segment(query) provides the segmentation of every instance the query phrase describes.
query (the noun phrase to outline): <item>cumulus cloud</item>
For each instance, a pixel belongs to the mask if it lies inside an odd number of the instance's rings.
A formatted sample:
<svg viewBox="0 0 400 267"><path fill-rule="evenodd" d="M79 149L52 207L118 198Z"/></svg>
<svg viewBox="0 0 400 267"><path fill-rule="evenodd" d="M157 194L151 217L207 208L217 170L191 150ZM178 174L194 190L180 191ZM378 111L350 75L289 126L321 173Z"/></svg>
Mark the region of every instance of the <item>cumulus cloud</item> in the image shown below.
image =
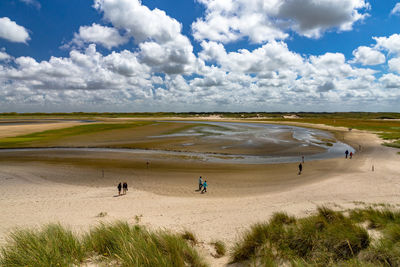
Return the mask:
<svg viewBox="0 0 400 267"><path fill-rule="evenodd" d="M394 34L388 37L373 37L373 38L376 42L377 43L375 47L378 49L383 49L388 51L389 53L394 54L400 54L400 34Z"/></svg>
<svg viewBox="0 0 400 267"><path fill-rule="evenodd" d="M30 38L28 32L24 27L17 24L16 22L12 21L7 17L2 17L4 18L0 18L0 38L2 38L12 42L25 43L30 40Z"/></svg>
<svg viewBox="0 0 400 267"><path fill-rule="evenodd" d="M400 89L400 76L391 73L383 75L380 79L380 81L384 86L384 88L389 89Z"/></svg>
<svg viewBox="0 0 400 267"><path fill-rule="evenodd" d="M104 13L104 18L112 23L115 27L125 29L135 40L138 43L148 40L154 40L160 43L165 43L173 40L180 35L182 26L178 21L168 16L164 11L157 9L151 10L146 6L142 5L139 0L121 0L117 1L111 0L95 0L94 8Z"/></svg>
<svg viewBox="0 0 400 267"><path fill-rule="evenodd" d="M386 59L385 55L382 53L373 48L364 46L360 46L355 50L353 52L354 59L350 62L355 63L359 63L365 66L366 65L378 65L384 63L385 63Z"/></svg>
<svg viewBox="0 0 400 267"><path fill-rule="evenodd" d="M112 23L114 27L125 31L127 36L131 36L138 45L140 49L139 56L143 62L154 68L155 71L170 74L178 74L185 73L190 74L194 69L196 62L196 58L193 52L193 47L189 39L181 33L182 25L176 20L168 16L164 11L157 9L151 10L147 7L137 0L122 0L118 1L110 0L95 0L94 7L104 14L104 19Z"/></svg>
<svg viewBox="0 0 400 267"><path fill-rule="evenodd" d="M342 31L347 31L352 29L353 24L357 21L363 20L369 14L358 12L361 10L365 10L370 8L369 4L363 0L325 0L321 1L307 0L286 0L282 2L277 17L295 21L291 27L303 36L319 38L323 32L332 28L337 28Z"/></svg>
<svg viewBox="0 0 400 267"><path fill-rule="evenodd" d="M287 30L291 29L302 35L314 38L318 38L326 31L333 28L343 31L351 30L354 23L362 20L368 15L365 11L371 7L365 0L326 0L322 1L306 0L287 0L283 1L275 0L268 1L258 0L196 0L200 3L206 6L206 17L200 18L192 24L193 34L197 40L204 40L219 41L225 43L232 42L242 38L247 37L254 43L260 43L277 39L284 39L288 37Z"/></svg>
<svg viewBox="0 0 400 267"><path fill-rule="evenodd" d="M9 55L3 50L4 51L0 50L0 61L8 61L12 59L13 58Z"/></svg>
<svg viewBox="0 0 400 267"><path fill-rule="evenodd" d="M252 51L245 49L241 49L237 52L226 53L224 46L215 42L205 42L205 41L200 44L204 48L199 54L201 59L211 61L215 61L224 69L229 71L251 73L259 73L267 71L278 71L281 69L289 69L292 67L301 65L303 61L300 56L290 51L285 43L272 41Z"/></svg>
<svg viewBox="0 0 400 267"><path fill-rule="evenodd" d="M388 61L388 63L389 69L400 74L400 57L396 57L398 58L393 58Z"/></svg>
<svg viewBox="0 0 400 267"><path fill-rule="evenodd" d="M392 8L391 15L400 15L400 3L397 3L393 9Z"/></svg>
<svg viewBox="0 0 400 267"><path fill-rule="evenodd" d="M182 25L161 10L150 9L137 0L96 0L94 6L103 16L109 27L96 24L81 27L74 39L68 57L54 57L40 62L30 57L11 57L2 49L0 56L4 58L0 65L0 110L17 105L24 107L43 107L50 105L82 110L102 110L141 111L172 110L176 111L245 110L329 110L382 107L394 99L400 99L400 76L394 73L399 71L397 35L375 38L376 46L361 46L353 51L354 59L348 60L343 53L327 53L320 55L302 55L290 50L284 40L287 29L294 29L300 34L314 37L332 28L346 30L364 15L361 10L368 8L366 2L345 0L338 2L333 0L313 1L299 0L315 12L338 3L339 8L328 15L325 21L314 14L314 24L309 24L307 19L300 8L296 14L294 1L197 0L207 6L206 16L196 22L204 22L204 32L198 31L193 34L215 34L215 41L205 37L200 38L200 50L196 56L189 38L182 34ZM232 50L226 48L224 43L245 37L261 44L255 48ZM95 43L112 49L131 38L137 43L132 50L114 51L104 54L98 52ZM386 51L388 60L387 70L394 72L382 74L367 66L386 62ZM205 31L211 22L216 24L213 33ZM244 17L251 19L246 28ZM221 16L212 18L216 14Z"/></svg>
<svg viewBox="0 0 400 267"><path fill-rule="evenodd" d="M129 39L125 36L121 36L118 30L114 28L110 27L102 26L94 23L90 26L80 26L79 33L75 33L71 44L75 44L79 47L83 47L87 43L94 43L99 44L109 49L120 46L121 45L127 43Z"/></svg>

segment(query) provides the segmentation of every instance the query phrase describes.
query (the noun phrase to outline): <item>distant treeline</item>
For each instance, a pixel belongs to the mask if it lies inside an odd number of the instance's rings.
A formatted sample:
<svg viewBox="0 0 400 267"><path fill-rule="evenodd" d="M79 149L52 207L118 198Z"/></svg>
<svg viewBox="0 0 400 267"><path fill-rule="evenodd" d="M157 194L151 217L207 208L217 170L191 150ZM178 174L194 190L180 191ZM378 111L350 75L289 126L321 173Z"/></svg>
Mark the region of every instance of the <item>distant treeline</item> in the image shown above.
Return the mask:
<svg viewBox="0 0 400 267"><path fill-rule="evenodd" d="M61 113L20 113L13 112L9 113L0 113L0 118L52 118L56 117L73 118L81 118L104 117L112 118L127 117L195 117L218 116L226 118L258 118L262 117L277 118L283 118L283 116L296 116L302 118L319 118L340 119L342 118L347 119L351 118L358 119L400 119L400 113L390 112L314 112L145 112L123 113L108 113L110 112L101 113L93 112L89 113L83 112Z"/></svg>

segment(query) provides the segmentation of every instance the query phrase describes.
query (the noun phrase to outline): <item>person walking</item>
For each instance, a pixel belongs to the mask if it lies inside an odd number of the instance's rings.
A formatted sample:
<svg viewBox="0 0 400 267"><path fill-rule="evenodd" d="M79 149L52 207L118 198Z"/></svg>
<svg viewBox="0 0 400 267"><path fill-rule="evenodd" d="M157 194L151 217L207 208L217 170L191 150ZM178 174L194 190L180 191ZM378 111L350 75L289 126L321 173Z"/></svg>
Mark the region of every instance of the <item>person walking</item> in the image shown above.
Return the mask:
<svg viewBox="0 0 400 267"><path fill-rule="evenodd" d="M347 160L349 152L347 149L345 152L345 157Z"/></svg>
<svg viewBox="0 0 400 267"><path fill-rule="evenodd" d="M202 194L206 192L207 192L207 185L208 187L206 179L203 184L203 190L201 192Z"/></svg>
<svg viewBox="0 0 400 267"><path fill-rule="evenodd" d="M120 182L117 187L118 189L118 195L122 195L121 194L122 185L121 182Z"/></svg>
<svg viewBox="0 0 400 267"><path fill-rule="evenodd" d="M353 153L354 152L350 152L350 159L352 159Z"/></svg>
<svg viewBox="0 0 400 267"><path fill-rule="evenodd" d="M201 175L199 178L199 187L198 191L202 191L201 190L203 186L203 183Z"/></svg>
<svg viewBox="0 0 400 267"><path fill-rule="evenodd" d="M128 186L126 182L124 182L123 185L123 193L125 196L128 190Z"/></svg>
<svg viewBox="0 0 400 267"><path fill-rule="evenodd" d="M302 163L304 163L304 155L302 155Z"/></svg>
<svg viewBox="0 0 400 267"><path fill-rule="evenodd" d="M298 175L301 175L302 169L303 167L301 162L298 167L299 168L299 172Z"/></svg>

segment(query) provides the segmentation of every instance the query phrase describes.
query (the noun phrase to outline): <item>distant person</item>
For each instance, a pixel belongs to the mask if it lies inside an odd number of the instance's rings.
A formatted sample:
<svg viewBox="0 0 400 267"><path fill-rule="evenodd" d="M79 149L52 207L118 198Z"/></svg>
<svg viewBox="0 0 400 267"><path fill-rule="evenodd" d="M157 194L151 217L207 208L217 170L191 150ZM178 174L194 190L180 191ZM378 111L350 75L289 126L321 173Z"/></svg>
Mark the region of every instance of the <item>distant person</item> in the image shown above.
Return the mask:
<svg viewBox="0 0 400 267"><path fill-rule="evenodd" d="M302 155L302 163L304 163L304 155Z"/></svg>
<svg viewBox="0 0 400 267"><path fill-rule="evenodd" d="M123 194L125 195L126 194L128 190L128 186L126 182L124 182L123 185Z"/></svg>
<svg viewBox="0 0 400 267"><path fill-rule="evenodd" d="M203 184L203 190L200 192L203 193L207 192L207 185L208 187L207 182L206 179Z"/></svg>
<svg viewBox="0 0 400 267"><path fill-rule="evenodd" d="M118 189L118 195L122 195L121 194L122 185L121 182L120 182L117 187Z"/></svg>
<svg viewBox="0 0 400 267"><path fill-rule="evenodd" d="M202 177L200 175L199 180L199 191L202 189L203 185Z"/></svg>
<svg viewBox="0 0 400 267"><path fill-rule="evenodd" d="M345 157L347 160L349 152L347 149L345 152Z"/></svg>
<svg viewBox="0 0 400 267"><path fill-rule="evenodd" d="M298 175L302 175L301 174L303 167L301 162L298 167L299 168L299 172Z"/></svg>
<svg viewBox="0 0 400 267"><path fill-rule="evenodd" d="M350 152L350 159L352 159L353 153L354 152Z"/></svg>
<svg viewBox="0 0 400 267"><path fill-rule="evenodd" d="M150 162L148 160L146 163L147 170L149 168Z"/></svg>

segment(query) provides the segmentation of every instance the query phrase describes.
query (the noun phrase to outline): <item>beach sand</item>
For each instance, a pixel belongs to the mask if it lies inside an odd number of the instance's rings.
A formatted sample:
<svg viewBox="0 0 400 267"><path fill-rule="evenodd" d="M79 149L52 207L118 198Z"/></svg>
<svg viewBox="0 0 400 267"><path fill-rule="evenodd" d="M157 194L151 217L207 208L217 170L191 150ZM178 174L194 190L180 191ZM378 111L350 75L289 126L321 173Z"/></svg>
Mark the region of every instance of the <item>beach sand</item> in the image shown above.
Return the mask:
<svg viewBox="0 0 400 267"><path fill-rule="evenodd" d="M222 240L230 247L244 230L254 223L268 220L274 212L285 211L298 217L313 213L318 205L347 208L354 207L356 202L400 204L400 168L398 150L382 146L382 141L376 135L365 132L325 126L317 126L324 129L335 131L340 139L356 148L362 147L351 160L342 158L305 162L302 175L297 174L297 164L252 165L201 163L171 160L152 159L148 170L146 164L147 158L129 158L119 153L91 153L73 152L65 153L55 152L43 153L13 152L9 154L0 153L0 244L4 243L6 235L17 227L35 227L51 222L59 222L79 232L101 221L110 222L117 220L124 220L134 224L138 215L140 223L152 229L162 228L177 231L188 229L194 232L203 243L204 252L212 266L222 266L227 263L228 258L213 259L207 252L211 247L206 243L216 240ZM210 186L206 195L195 191L199 175L204 176ZM116 197L116 186L119 181L127 181L130 187L127 195ZM100 218L96 216L101 212L106 212L107 216ZM106 172L102 178L102 169Z"/></svg>

